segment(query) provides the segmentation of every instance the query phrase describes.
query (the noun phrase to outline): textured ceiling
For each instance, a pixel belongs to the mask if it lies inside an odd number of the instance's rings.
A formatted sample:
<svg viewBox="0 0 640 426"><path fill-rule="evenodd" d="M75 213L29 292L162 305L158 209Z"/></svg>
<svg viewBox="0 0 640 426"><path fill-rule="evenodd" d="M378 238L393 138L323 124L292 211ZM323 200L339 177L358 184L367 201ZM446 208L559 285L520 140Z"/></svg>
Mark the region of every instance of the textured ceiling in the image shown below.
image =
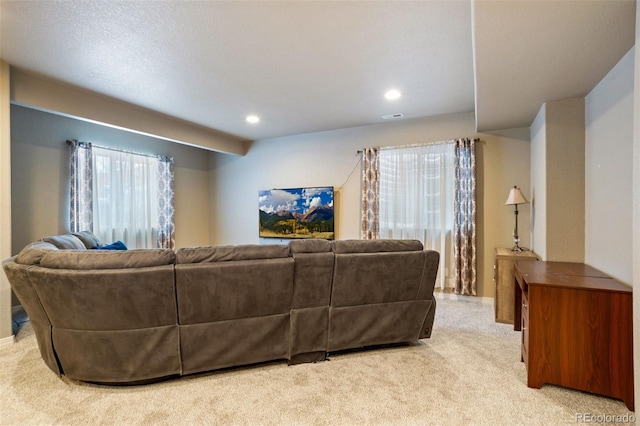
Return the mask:
<svg viewBox="0 0 640 426"><path fill-rule="evenodd" d="M404 113L404 119L476 110L480 130L528 126L543 101L571 96L584 96L634 44L635 1L599 2L480 1L362 2L344 2L84 1L49 2L1 1L0 56L12 66L250 140L381 123L383 114ZM391 103L382 96L388 88L398 88L404 96ZM244 122L248 114L258 114L262 120L257 126Z"/></svg>
<svg viewBox="0 0 640 426"><path fill-rule="evenodd" d="M586 96L634 44L635 36L635 1L540 1L510 2L480 1L473 3L475 56L476 114L477 126L479 131L522 127L530 125L542 104L546 101Z"/></svg>

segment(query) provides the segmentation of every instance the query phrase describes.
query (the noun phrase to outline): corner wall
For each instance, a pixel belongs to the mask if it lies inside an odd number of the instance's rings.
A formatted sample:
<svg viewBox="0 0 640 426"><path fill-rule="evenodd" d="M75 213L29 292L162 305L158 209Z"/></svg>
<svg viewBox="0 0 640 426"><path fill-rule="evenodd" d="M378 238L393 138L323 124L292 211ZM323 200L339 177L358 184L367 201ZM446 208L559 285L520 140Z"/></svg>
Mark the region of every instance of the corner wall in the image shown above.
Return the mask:
<svg viewBox="0 0 640 426"><path fill-rule="evenodd" d="M476 134L474 113L463 113L421 119L405 120L377 125L300 135L254 142L246 156L239 157L214 154L211 163L211 241L215 244L256 244L260 242L258 235L258 191L263 189L314 186L335 186L336 239L360 239L360 170L358 150L373 146L392 146L449 140L459 137L479 137L481 141L477 147L478 215L478 290L479 296L492 297L494 293L493 275L494 247L510 247L514 244L512 234L514 223L513 207L503 205L513 184L525 188L529 187L529 144L528 129L518 129L490 134ZM519 226L525 229L529 228L529 208L523 208L519 218ZM523 235L522 244L528 246L528 235Z"/></svg>
<svg viewBox="0 0 640 426"><path fill-rule="evenodd" d="M634 63L634 49L631 49L585 98L585 262L626 283L631 284L633 272L632 241L631 232L633 219L633 200L630 196L633 192Z"/></svg>
<svg viewBox="0 0 640 426"><path fill-rule="evenodd" d="M585 166L584 147L585 132L584 123L584 98L575 98L544 103L531 127L531 186L533 217L531 234L533 242L532 248L543 260L554 261L584 262L584 170Z"/></svg>
<svg viewBox="0 0 640 426"><path fill-rule="evenodd" d="M530 136L531 140L531 163L530 167L531 173L531 184L529 192L530 193L531 219L530 233L532 242L530 248L542 259L546 259L547 255L546 246L547 246L546 219L547 218L546 191L547 186L545 169L546 167L546 105L543 104L532 124Z"/></svg>

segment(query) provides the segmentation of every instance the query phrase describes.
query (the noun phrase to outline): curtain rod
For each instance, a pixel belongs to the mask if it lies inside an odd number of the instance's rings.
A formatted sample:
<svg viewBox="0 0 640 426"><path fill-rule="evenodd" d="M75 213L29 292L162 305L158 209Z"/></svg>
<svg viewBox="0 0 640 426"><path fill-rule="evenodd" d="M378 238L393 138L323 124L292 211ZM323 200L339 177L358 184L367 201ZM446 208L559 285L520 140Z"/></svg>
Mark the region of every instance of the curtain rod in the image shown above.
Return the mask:
<svg viewBox="0 0 640 426"><path fill-rule="evenodd" d="M385 150L396 149L411 148L431 145L444 144L450 144L454 143L456 139L446 141L436 141L420 143L403 145L391 146L378 147L378 150ZM356 154L361 154L364 150L358 150Z"/></svg>
<svg viewBox="0 0 640 426"><path fill-rule="evenodd" d="M69 146L73 143L89 143L94 147L107 150L129 154L143 156L153 158L164 157L160 155L147 154L130 151L120 149L112 148L94 144L94 143L82 141L72 140L67 140L66 142Z"/></svg>

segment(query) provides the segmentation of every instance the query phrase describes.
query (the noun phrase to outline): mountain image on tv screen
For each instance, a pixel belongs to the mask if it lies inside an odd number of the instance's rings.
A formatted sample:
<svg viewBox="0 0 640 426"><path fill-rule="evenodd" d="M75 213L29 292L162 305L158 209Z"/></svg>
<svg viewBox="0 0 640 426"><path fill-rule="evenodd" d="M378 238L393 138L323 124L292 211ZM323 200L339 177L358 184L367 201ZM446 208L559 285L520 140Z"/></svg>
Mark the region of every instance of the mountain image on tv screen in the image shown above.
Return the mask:
<svg viewBox="0 0 640 426"><path fill-rule="evenodd" d="M259 191L259 237L264 238L276 238L291 239L312 238L334 240L334 206L333 187L308 187L309 188L273 189Z"/></svg>

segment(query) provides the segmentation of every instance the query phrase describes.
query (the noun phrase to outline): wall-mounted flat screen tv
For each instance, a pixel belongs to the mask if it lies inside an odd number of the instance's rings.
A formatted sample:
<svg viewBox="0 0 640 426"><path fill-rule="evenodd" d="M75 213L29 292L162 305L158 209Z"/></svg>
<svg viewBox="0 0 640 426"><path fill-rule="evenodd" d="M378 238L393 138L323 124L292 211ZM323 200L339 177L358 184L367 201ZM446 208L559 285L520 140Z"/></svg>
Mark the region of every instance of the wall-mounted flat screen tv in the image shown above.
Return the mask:
<svg viewBox="0 0 640 426"><path fill-rule="evenodd" d="M306 188L274 189L259 191L259 237L264 238L301 239L312 238L334 240L334 194L333 187L308 187Z"/></svg>

